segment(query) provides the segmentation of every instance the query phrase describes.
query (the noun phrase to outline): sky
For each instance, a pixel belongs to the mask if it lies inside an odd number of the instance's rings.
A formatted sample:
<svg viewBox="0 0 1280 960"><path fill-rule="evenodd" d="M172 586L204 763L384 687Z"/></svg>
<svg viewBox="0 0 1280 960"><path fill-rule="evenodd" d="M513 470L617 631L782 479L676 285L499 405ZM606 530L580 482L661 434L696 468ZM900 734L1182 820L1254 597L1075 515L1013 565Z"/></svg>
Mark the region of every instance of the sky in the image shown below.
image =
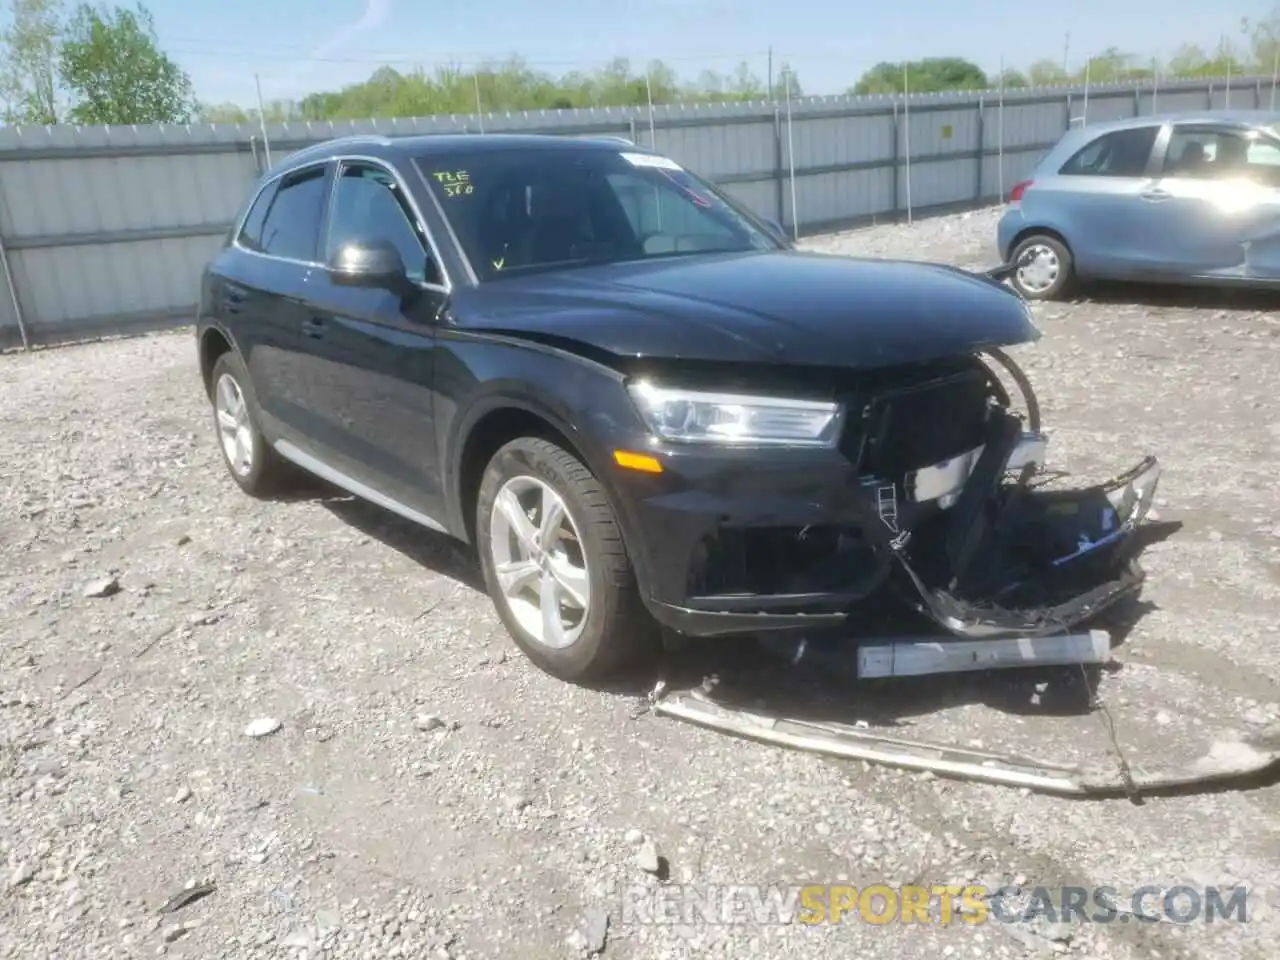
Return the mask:
<svg viewBox="0 0 1280 960"><path fill-rule="evenodd" d="M807 94L841 93L874 63L943 55L962 55L990 72L1047 58L1077 66L1088 56L1112 45L1143 57L1168 56L1184 41L1212 48L1222 36L1238 37L1240 17L1267 15L1271 0L1171 3L1167 0L1078 0L1054 5L1026 0L917 0L905 6L849 0L636 0L493 0L449 5L419 0L149 0L163 49L190 73L200 100L254 105L257 73L265 100L292 98L362 80L383 64L403 69L449 62L468 64L520 54L533 66L554 74L597 68L615 56L629 57L637 67L658 57L691 79L706 68L728 71L744 59L764 79L771 47L775 65L791 62Z"/></svg>

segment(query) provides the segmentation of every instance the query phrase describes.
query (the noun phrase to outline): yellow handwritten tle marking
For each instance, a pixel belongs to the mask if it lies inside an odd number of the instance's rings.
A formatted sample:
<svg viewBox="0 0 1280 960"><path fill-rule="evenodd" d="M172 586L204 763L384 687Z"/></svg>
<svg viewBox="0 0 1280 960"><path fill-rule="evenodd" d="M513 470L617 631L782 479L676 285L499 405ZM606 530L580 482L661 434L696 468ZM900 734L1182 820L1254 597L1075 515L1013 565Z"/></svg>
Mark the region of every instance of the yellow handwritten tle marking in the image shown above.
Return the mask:
<svg viewBox="0 0 1280 960"><path fill-rule="evenodd" d="M468 172L464 170L457 171L436 171L433 175L444 188L444 195L448 198L470 195L474 192L474 187Z"/></svg>

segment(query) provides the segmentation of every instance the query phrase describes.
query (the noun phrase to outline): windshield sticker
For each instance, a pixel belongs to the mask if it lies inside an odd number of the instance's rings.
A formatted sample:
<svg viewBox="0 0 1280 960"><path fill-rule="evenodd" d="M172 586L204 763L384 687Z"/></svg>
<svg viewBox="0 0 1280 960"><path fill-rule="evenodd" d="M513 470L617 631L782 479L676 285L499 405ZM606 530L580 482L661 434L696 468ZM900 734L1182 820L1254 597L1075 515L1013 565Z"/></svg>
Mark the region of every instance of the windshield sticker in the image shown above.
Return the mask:
<svg viewBox="0 0 1280 960"><path fill-rule="evenodd" d="M635 153L621 153L622 157L634 166L638 167L653 168L664 170L681 171L682 169L676 162L667 157L649 154Z"/></svg>
<svg viewBox="0 0 1280 960"><path fill-rule="evenodd" d="M469 195L473 194L474 188L468 172L464 170L457 171L436 171L433 175L442 186L445 198L451 198Z"/></svg>

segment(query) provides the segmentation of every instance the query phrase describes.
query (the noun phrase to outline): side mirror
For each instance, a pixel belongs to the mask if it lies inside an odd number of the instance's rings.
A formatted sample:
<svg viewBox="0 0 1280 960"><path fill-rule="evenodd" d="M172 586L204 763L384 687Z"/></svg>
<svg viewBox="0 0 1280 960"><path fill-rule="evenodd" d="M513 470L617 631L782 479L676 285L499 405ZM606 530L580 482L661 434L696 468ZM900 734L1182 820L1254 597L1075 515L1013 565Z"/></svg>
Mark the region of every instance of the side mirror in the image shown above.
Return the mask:
<svg viewBox="0 0 1280 960"><path fill-rule="evenodd" d="M405 265L396 247L385 240L354 241L344 244L330 255L327 266L335 282L344 285L385 289L398 294L406 294L413 286L408 278Z"/></svg>

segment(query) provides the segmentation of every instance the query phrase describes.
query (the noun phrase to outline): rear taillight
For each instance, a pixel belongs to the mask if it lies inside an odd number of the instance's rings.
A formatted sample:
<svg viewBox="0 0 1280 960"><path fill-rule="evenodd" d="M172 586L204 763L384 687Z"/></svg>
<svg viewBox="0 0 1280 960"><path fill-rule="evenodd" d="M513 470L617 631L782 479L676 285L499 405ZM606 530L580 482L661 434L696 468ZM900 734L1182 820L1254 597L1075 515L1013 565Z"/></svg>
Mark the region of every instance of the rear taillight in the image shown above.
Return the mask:
<svg viewBox="0 0 1280 960"><path fill-rule="evenodd" d="M1025 192L1034 182L1030 180L1025 180L1014 185L1009 196L1009 203L1017 203L1021 201Z"/></svg>

